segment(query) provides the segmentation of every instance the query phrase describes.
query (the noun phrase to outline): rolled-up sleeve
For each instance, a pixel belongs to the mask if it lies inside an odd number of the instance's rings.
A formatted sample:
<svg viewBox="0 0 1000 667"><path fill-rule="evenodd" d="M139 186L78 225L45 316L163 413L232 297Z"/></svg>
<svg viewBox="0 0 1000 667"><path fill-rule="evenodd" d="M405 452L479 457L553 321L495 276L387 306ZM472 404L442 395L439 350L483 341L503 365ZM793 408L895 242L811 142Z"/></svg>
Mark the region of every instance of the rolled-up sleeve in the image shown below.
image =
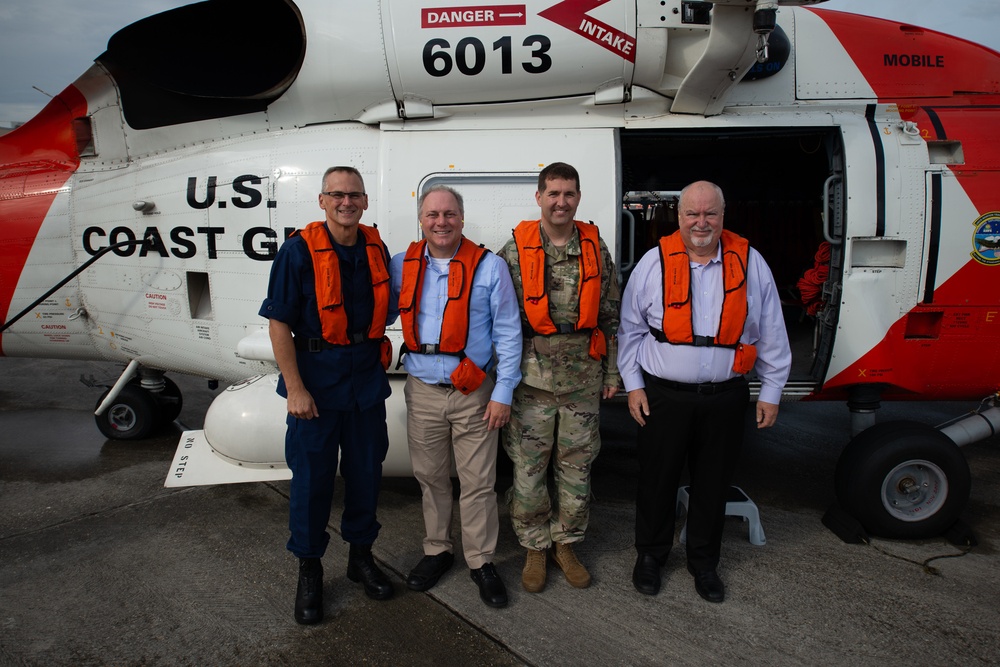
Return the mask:
<svg viewBox="0 0 1000 667"><path fill-rule="evenodd" d="M267 294L259 311L259 315L268 319L273 319L291 325L295 324L300 318L303 297L302 272L303 261L311 259L302 253L308 252L304 242L298 237L293 237L282 245L272 264ZM314 286L310 285L307 291L310 293L314 292Z"/></svg>

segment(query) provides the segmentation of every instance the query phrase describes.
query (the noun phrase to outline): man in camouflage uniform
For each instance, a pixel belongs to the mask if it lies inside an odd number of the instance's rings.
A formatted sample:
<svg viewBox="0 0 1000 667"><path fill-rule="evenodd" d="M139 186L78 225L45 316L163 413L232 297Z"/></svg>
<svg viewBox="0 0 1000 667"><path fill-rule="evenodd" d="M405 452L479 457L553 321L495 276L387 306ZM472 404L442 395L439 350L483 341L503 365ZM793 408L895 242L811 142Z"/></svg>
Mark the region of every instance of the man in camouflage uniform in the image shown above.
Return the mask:
<svg viewBox="0 0 1000 667"><path fill-rule="evenodd" d="M574 554L571 544L583 540L589 519L591 467L600 449L599 400L616 395L619 383L616 335L619 321L620 293L612 258L595 225L574 221L580 198L579 175L575 168L565 163L553 163L540 172L536 196L542 219L522 222L498 255L508 263L519 302L524 338L521 366L522 382L514 391L511 420L507 428L505 448L513 463L514 481L511 496L511 520L520 544L528 550L521 583L527 592L540 592L545 586L547 553L554 544L553 558L570 584L581 589L590 585L590 575ZM550 496L547 480L552 459L555 488Z"/></svg>

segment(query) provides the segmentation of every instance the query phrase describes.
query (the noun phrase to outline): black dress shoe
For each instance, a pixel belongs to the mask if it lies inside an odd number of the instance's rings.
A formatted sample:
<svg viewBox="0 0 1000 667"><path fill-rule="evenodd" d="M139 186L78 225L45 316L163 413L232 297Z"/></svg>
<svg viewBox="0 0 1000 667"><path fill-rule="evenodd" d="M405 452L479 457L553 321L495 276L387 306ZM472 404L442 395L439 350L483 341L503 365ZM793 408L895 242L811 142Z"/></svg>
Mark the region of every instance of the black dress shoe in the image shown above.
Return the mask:
<svg viewBox="0 0 1000 667"><path fill-rule="evenodd" d="M452 567L455 558L451 552L443 552L435 555L425 555L411 571L407 580L407 588L416 591L426 591L435 586L440 577Z"/></svg>
<svg viewBox="0 0 1000 667"><path fill-rule="evenodd" d="M393 588L391 582L375 563L371 551L371 545L356 545L352 544L350 548L347 572L347 576L350 581L362 583L368 597L378 600L387 600L393 596Z"/></svg>
<svg viewBox="0 0 1000 667"><path fill-rule="evenodd" d="M505 586L499 576L493 563L486 563L481 568L470 570L470 574L473 581L478 585L481 599L489 606L499 608L506 606L508 602L508 599Z"/></svg>
<svg viewBox="0 0 1000 667"><path fill-rule="evenodd" d="M323 618L323 602L322 585L323 571L320 559L316 558L300 559L299 568L299 576L295 603L294 618L300 624L308 625L319 623Z"/></svg>
<svg viewBox="0 0 1000 667"><path fill-rule="evenodd" d="M633 571L632 579L634 586L638 592L648 595L657 595L660 589L661 582L660 571L660 562L654 556L644 553L640 553L637 558Z"/></svg>
<svg viewBox="0 0 1000 667"><path fill-rule="evenodd" d="M689 570L694 577L695 588L699 595L708 602L717 603L723 602L725 597L725 589L723 584L715 569L698 572L694 571L689 565Z"/></svg>

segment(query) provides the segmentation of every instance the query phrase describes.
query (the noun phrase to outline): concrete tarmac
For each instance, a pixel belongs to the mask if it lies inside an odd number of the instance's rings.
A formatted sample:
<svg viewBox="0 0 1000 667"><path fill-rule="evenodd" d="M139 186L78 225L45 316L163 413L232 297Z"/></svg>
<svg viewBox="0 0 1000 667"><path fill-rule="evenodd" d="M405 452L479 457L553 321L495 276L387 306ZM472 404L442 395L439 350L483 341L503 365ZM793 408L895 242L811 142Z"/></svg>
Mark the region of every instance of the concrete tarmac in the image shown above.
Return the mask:
<svg viewBox="0 0 1000 667"><path fill-rule="evenodd" d="M655 598L638 594L632 586L635 459L633 441L635 428L622 404L607 405L602 414L603 449L595 468L591 527L576 552L594 575L591 588L577 591L550 565L546 591L531 595L519 587L523 557L502 502L498 566L510 594L510 606L499 610L484 606L458 552L455 567L427 594L406 590L405 576L421 555L422 526L419 489L413 479L386 479L380 502L381 533L374 552L397 586L393 600L374 602L344 576L347 547L336 535L342 499L335 498L330 549L325 557L326 622L312 627L297 626L292 617L297 562L287 551L287 482L167 489L162 486L181 430L198 427L214 394L201 379L172 375L185 396L179 421L146 442L107 441L94 426L92 410L101 392L79 383L80 374L113 379L121 369L110 363L0 359L0 665L810 665L995 665L1000 651L1000 461L997 437L964 448L973 476L972 496L963 518L975 531L980 544L965 554L942 538L917 541L874 540L872 546L844 544L819 522L833 498L833 470L849 431L849 417L843 404L784 403L775 429L750 433L737 483L758 503L767 545L751 545L746 524L735 518L727 523L720 573L727 586L727 602L714 606L697 597L681 549L675 549L664 570L662 591ZM879 419L909 418L936 424L976 406L962 403L885 404ZM511 479L502 473L498 483L501 501Z"/></svg>

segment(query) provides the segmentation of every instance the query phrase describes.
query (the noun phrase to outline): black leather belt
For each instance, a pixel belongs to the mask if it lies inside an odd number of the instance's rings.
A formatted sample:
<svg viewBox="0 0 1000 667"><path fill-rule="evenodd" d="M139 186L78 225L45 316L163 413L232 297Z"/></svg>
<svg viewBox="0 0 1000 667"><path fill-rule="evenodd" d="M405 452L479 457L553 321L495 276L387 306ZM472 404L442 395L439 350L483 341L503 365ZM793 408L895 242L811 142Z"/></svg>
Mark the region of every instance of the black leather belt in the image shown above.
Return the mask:
<svg viewBox="0 0 1000 667"><path fill-rule="evenodd" d="M643 372L643 374L647 381L662 387L679 391L692 392L700 394L710 395L720 393L738 388L746 383L746 379L742 376L738 376L721 382L713 383L684 383L660 378Z"/></svg>
<svg viewBox="0 0 1000 667"><path fill-rule="evenodd" d="M410 378L423 384L427 386L440 388L450 390L454 389L454 384L446 382L438 383L434 383L426 382L416 377L411 375Z"/></svg>
<svg viewBox="0 0 1000 667"><path fill-rule="evenodd" d="M342 348L347 346L333 344L321 338L308 338L297 336L293 338L295 349L300 351L317 352L322 350ZM357 344L365 342L369 340L366 333L355 333L348 334L349 344Z"/></svg>

